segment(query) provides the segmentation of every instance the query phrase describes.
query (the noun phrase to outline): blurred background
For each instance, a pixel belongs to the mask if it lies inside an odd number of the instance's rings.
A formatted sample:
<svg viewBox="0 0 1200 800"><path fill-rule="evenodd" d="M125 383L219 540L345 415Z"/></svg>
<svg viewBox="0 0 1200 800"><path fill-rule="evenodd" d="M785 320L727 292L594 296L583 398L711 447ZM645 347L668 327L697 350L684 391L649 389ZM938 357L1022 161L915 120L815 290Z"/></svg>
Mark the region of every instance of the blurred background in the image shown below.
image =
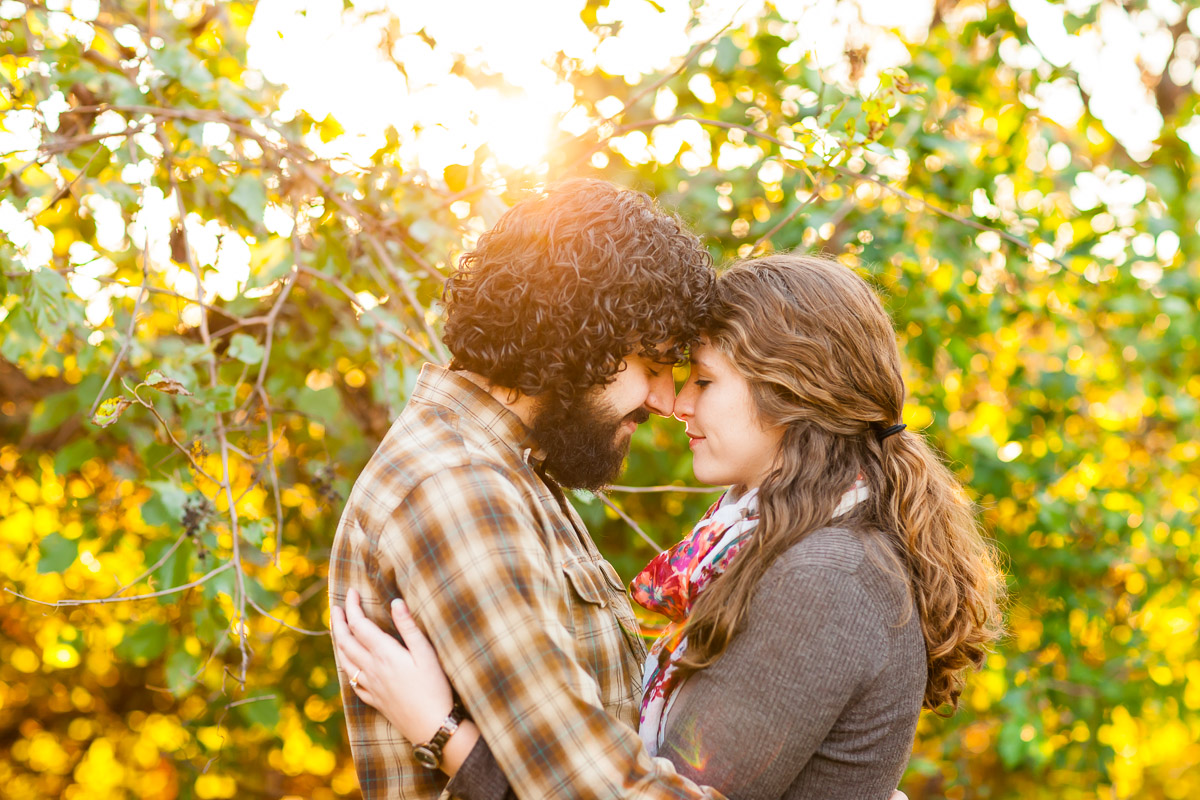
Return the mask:
<svg viewBox="0 0 1200 800"><path fill-rule="evenodd" d="M957 716L923 718L903 789L912 798L1191 798L1200 796L1200 439L1199 10L1179 0L712 0L514 0L507 2L384 0L44 0L0 0L0 795L10 798L356 798L327 626L326 561L343 497L405 399L422 362L446 359L438 337L441 284L463 250L522 194L563 176L596 176L651 193L703 236L718 262L781 248L831 252L875 284L895 322L910 371L905 421L935 442L971 490L1010 573L1009 637L969 685ZM695 486L679 424L657 419L637 432L622 488L574 497L604 552L626 578L685 531L716 495Z"/></svg>

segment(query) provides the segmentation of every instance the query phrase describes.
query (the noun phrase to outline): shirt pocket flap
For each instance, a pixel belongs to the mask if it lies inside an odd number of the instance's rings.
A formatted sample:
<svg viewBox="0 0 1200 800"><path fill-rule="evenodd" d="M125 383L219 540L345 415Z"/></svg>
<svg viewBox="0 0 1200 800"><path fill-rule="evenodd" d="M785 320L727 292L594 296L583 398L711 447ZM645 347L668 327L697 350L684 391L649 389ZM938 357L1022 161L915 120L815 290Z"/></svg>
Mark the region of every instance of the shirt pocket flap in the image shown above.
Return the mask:
<svg viewBox="0 0 1200 800"><path fill-rule="evenodd" d="M602 572L610 587L621 594L626 594L626 586L613 566L608 561L602 561L599 565Z"/></svg>
<svg viewBox="0 0 1200 800"><path fill-rule="evenodd" d="M603 585L604 579L603 572L594 565L576 561L564 564L563 570L576 594L586 602L606 608L608 604L608 595Z"/></svg>

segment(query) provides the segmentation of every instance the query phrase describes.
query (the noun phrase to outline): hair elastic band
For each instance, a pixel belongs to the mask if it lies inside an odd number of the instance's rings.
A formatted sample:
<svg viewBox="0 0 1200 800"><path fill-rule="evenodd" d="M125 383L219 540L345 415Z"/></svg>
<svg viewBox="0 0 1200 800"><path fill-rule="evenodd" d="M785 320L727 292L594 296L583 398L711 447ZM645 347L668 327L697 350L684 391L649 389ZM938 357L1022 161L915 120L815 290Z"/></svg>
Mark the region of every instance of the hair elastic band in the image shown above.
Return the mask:
<svg viewBox="0 0 1200 800"><path fill-rule="evenodd" d="M881 442L887 438L902 431L908 427L903 422L889 427L879 433L878 438Z"/></svg>

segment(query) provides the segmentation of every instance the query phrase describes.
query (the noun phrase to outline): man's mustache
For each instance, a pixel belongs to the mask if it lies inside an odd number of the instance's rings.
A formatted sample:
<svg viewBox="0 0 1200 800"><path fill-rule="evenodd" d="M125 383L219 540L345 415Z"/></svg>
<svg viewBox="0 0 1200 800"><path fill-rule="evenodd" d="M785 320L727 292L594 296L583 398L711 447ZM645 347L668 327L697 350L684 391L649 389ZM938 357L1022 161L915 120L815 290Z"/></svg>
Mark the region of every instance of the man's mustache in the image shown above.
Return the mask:
<svg viewBox="0 0 1200 800"><path fill-rule="evenodd" d="M639 408L627 415L626 416L623 421L631 421L639 425L648 421L650 414L645 408Z"/></svg>

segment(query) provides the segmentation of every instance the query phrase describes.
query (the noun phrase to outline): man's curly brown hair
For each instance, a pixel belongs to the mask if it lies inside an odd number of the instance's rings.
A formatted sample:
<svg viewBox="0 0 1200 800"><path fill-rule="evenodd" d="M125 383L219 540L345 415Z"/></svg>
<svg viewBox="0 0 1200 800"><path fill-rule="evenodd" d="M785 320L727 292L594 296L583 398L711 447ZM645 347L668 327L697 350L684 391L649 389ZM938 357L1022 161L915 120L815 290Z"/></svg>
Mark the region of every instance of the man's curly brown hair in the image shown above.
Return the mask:
<svg viewBox="0 0 1200 800"><path fill-rule="evenodd" d="M676 217L659 209L647 195L596 180L576 179L552 186L544 193L517 203L480 239L475 250L464 255L445 289L446 321L443 339L453 355L452 368L473 371L500 386L569 403L589 388L612 381L625 357L637 351L661 361L680 362L695 339L713 293L714 275L711 258L698 239Z"/></svg>

